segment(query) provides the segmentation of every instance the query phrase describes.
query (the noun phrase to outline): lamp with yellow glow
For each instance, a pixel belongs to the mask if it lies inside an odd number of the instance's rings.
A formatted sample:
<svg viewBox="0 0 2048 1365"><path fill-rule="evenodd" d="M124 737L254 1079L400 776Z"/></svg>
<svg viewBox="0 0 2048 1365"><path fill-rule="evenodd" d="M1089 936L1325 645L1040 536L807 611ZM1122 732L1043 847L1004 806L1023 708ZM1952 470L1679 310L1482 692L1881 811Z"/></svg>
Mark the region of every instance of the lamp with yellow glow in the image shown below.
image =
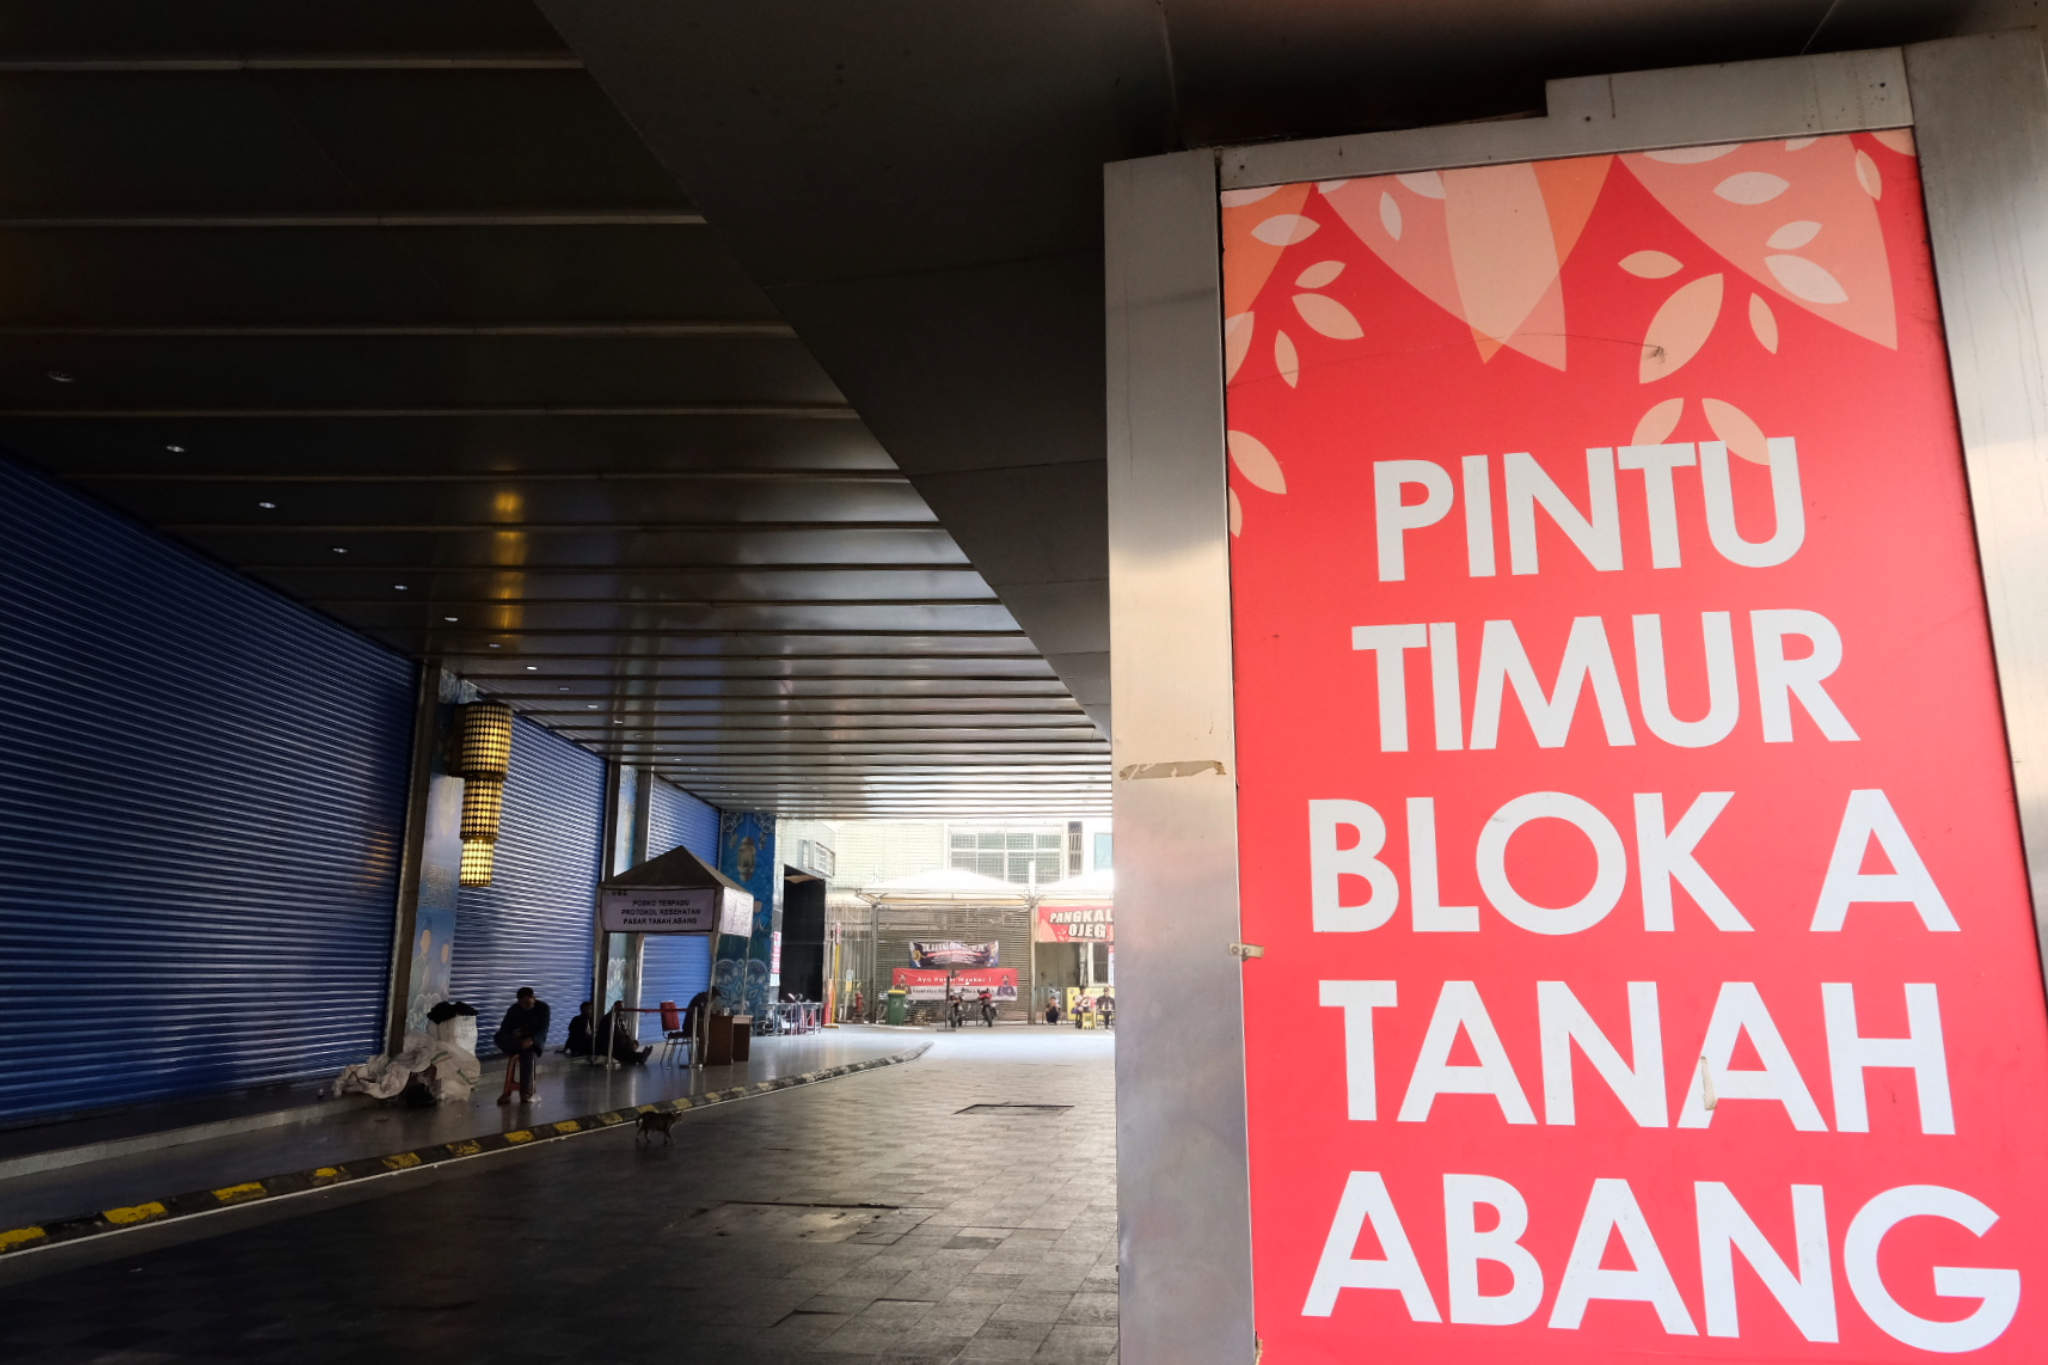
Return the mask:
<svg viewBox="0 0 2048 1365"><path fill-rule="evenodd" d="M503 790L509 771L513 728L511 708L503 703L487 701L469 704L460 708L458 773L464 780L461 826L462 852L459 882L463 887L486 887L492 883L495 849L503 807Z"/></svg>

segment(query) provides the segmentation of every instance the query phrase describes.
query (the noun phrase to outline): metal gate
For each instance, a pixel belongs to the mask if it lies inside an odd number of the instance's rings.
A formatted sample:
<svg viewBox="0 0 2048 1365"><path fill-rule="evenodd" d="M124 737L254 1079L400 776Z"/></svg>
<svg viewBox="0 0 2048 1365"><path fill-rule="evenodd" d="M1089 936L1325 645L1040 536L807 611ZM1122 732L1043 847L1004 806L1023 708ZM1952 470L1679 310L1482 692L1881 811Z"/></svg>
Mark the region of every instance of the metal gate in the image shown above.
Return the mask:
<svg viewBox="0 0 2048 1365"><path fill-rule="evenodd" d="M258 1085L331 1070L380 1050L411 741L413 664L19 467L0 462L0 898L0 1121Z"/></svg>
<svg viewBox="0 0 2048 1365"><path fill-rule="evenodd" d="M452 993L478 1009L480 1048L489 1053L497 1023L520 986L532 986L553 1009L549 1043L558 1048L592 980L593 917L603 831L605 765L602 759L522 717L517 719L492 886L461 891L451 965Z"/></svg>
<svg viewBox="0 0 2048 1365"><path fill-rule="evenodd" d="M684 1007L695 994L708 988L710 973L710 945L708 937L647 935L643 947L640 1000L642 1008L655 1008L665 999ZM681 845L713 865L717 864L718 809L665 781L656 778L649 787L648 857L653 858ZM652 1016L642 1016L641 1035L644 1040L654 1037L659 1022Z"/></svg>

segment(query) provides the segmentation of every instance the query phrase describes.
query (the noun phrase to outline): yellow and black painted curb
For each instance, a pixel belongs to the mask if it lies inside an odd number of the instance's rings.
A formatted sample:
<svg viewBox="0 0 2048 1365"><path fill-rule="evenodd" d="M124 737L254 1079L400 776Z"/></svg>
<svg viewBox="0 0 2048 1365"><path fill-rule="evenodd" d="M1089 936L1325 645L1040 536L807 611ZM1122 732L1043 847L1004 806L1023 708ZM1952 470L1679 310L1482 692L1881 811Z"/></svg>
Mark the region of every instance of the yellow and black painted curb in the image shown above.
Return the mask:
<svg viewBox="0 0 2048 1365"><path fill-rule="evenodd" d="M930 1048L928 1043L899 1053L805 1073L783 1076L691 1097L680 1097L461 1139L416 1150L354 1159L343 1163L180 1194L23 1227L0 1229L0 1256L69 1243L122 1230L362 1181L417 1168L445 1164L636 1123L640 1114L691 1111L914 1060Z"/></svg>

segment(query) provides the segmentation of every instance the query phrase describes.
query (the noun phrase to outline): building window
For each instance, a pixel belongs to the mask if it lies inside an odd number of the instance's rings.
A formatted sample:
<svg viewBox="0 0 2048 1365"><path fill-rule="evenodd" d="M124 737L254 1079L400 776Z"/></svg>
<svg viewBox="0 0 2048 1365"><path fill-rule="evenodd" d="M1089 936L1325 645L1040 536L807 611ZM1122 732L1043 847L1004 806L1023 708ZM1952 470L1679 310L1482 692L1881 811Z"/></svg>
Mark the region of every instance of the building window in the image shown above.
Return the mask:
<svg viewBox="0 0 2048 1365"><path fill-rule="evenodd" d="M1113 837L1111 833L1103 832L1094 835L1094 857L1093 866L1094 870L1108 870L1113 868L1112 852L1113 848Z"/></svg>
<svg viewBox="0 0 2048 1365"><path fill-rule="evenodd" d="M1022 885L1035 881L1041 885L1061 880L1063 838L1059 832L1018 831L978 831L970 833L955 832L950 835L949 866Z"/></svg>

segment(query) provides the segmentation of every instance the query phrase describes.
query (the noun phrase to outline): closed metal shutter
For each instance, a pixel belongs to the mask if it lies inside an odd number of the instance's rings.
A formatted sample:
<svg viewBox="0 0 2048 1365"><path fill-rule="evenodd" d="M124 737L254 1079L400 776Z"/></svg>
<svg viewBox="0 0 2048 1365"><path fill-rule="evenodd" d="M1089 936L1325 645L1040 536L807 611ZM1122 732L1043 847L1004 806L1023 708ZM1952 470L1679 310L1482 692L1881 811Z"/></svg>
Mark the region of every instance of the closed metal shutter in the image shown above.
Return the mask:
<svg viewBox="0 0 2048 1365"><path fill-rule="evenodd" d="M0 1121L252 1086L331 1071L380 1050L408 778L415 668L407 661L29 472L0 461L0 1013Z"/></svg>
<svg viewBox="0 0 2048 1365"><path fill-rule="evenodd" d="M560 1049L570 1021L591 988L593 917L602 841L605 767L602 759L520 716L516 721L492 886L461 890L451 964L452 992L478 1010L480 1050L493 1052L492 1036L519 986L532 986L551 1007L550 1050Z"/></svg>
<svg viewBox="0 0 2048 1365"><path fill-rule="evenodd" d="M641 974L641 1007L653 1010L665 999L684 1007L694 995L708 988L710 973L710 946L708 937L646 935L644 941ZM665 781L656 778L649 787L648 857L655 857L681 845L715 866L717 861L718 809ZM643 1014L639 1032L644 1042L659 1037L659 1016Z"/></svg>
<svg viewBox="0 0 2048 1365"><path fill-rule="evenodd" d="M877 940L876 990L884 994L889 988L894 968L912 966L911 941L954 940L971 943L995 941L999 944L998 966L1016 969L1019 1000L999 1002L999 1018L1022 1019L1027 1014L1031 980L1030 914L1024 907L917 907L895 908L883 906L876 915L874 934Z"/></svg>
<svg viewBox="0 0 2048 1365"><path fill-rule="evenodd" d="M664 780L655 779L649 787L649 831L647 857L653 858L682 845L714 867L717 863L719 817L717 808Z"/></svg>

